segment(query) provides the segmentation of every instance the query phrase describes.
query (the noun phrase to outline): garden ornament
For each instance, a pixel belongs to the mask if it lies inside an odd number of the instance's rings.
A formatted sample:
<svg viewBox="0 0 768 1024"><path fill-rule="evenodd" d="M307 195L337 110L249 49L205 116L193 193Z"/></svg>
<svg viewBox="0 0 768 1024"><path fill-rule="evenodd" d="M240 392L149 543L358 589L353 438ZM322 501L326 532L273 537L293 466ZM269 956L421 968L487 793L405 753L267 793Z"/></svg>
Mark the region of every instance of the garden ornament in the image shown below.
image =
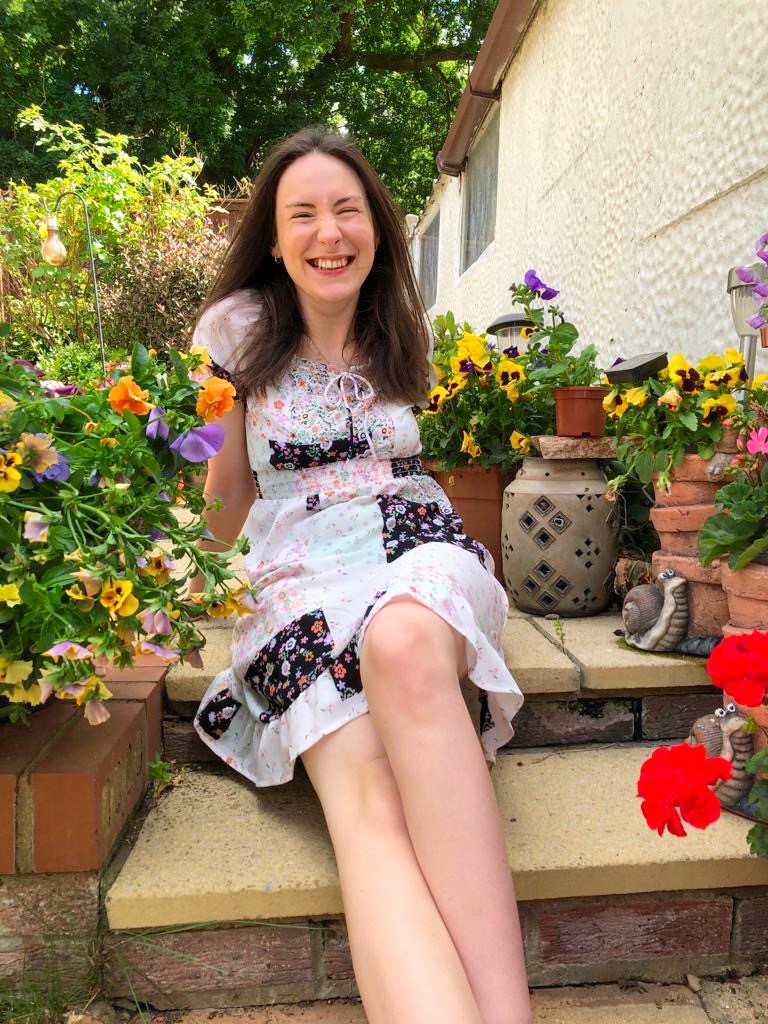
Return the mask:
<svg viewBox="0 0 768 1024"><path fill-rule="evenodd" d="M746 764L754 751L753 736L743 730L747 721L738 711L735 704L729 703L724 707L716 708L714 713L700 717L693 724L687 742L692 745L704 745L708 757L719 756L730 762L733 768L731 779L718 781L712 788L723 807L735 808L750 791L755 777L746 770Z"/></svg>
<svg viewBox="0 0 768 1024"><path fill-rule="evenodd" d="M674 652L703 656L708 656L721 637L687 637L689 614L688 587L687 580L670 568L659 573L654 583L635 586L627 593L623 603L622 614L625 630L625 640L629 645L645 651Z"/></svg>

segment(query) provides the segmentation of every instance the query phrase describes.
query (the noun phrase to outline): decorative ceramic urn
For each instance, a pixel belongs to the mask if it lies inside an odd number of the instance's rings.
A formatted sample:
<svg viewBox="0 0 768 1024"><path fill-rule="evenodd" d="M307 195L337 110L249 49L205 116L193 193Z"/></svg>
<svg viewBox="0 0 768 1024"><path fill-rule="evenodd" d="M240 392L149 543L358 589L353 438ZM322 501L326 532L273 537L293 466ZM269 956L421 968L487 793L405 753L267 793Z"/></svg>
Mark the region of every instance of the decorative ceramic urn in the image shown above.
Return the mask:
<svg viewBox="0 0 768 1024"><path fill-rule="evenodd" d="M502 546L505 583L511 600L522 611L542 615L551 613L566 617L588 616L603 611L608 605L612 591L612 580L618 552L617 516L614 504L606 500L607 482L598 462L593 459L554 459L526 457L514 481L505 488L502 518Z"/></svg>

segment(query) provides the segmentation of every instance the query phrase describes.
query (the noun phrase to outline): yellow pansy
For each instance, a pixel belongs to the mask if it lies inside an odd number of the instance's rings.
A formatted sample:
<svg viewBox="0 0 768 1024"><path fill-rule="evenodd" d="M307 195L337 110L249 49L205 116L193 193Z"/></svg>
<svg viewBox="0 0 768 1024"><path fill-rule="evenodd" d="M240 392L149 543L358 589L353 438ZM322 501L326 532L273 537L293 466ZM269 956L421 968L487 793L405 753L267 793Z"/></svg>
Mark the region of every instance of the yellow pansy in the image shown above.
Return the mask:
<svg viewBox="0 0 768 1024"><path fill-rule="evenodd" d="M724 357L716 355L709 355L698 362L698 367L701 372L706 374L715 371L728 369L728 363Z"/></svg>
<svg viewBox="0 0 768 1024"><path fill-rule="evenodd" d="M463 430L463 439L461 449L462 452L466 453L473 459L477 458L481 453L481 450L474 440L471 434Z"/></svg>
<svg viewBox="0 0 768 1024"><path fill-rule="evenodd" d="M17 404L15 400L3 392L0 392L0 415L11 413Z"/></svg>
<svg viewBox="0 0 768 1024"><path fill-rule="evenodd" d="M678 353L669 362L668 368L669 378L679 389L691 393L698 393L702 383L702 375L697 369L689 364L682 354Z"/></svg>
<svg viewBox="0 0 768 1024"><path fill-rule="evenodd" d="M21 464L21 457L16 453L8 452L0 453L0 492L11 492L17 489L21 481L21 475L15 467Z"/></svg>
<svg viewBox="0 0 768 1024"><path fill-rule="evenodd" d="M658 398L657 403L659 405L667 406L669 409L675 410L679 407L682 401L682 396L676 388L671 388Z"/></svg>
<svg viewBox="0 0 768 1024"><path fill-rule="evenodd" d="M201 365L210 367L212 364L212 359L206 346L192 346L189 350L188 356L198 357Z"/></svg>
<svg viewBox="0 0 768 1024"><path fill-rule="evenodd" d="M432 368L435 374L437 382L438 382L444 378L445 374L441 367L434 363L432 363Z"/></svg>
<svg viewBox="0 0 768 1024"><path fill-rule="evenodd" d="M22 603L18 588L15 584L6 584L4 585L0 585L0 603L4 603L11 607Z"/></svg>
<svg viewBox="0 0 768 1024"><path fill-rule="evenodd" d="M141 575L153 577L156 583L163 585L169 582L174 564L161 549L155 548L144 558L137 560L138 570Z"/></svg>
<svg viewBox="0 0 768 1024"><path fill-rule="evenodd" d="M510 435L509 441L512 448L516 450L520 450L524 455L528 453L530 448L530 437L516 430Z"/></svg>
<svg viewBox="0 0 768 1024"><path fill-rule="evenodd" d="M476 335L466 333L458 343L457 355L451 358L450 364L453 375L473 373L490 373L493 367L488 350L483 339Z"/></svg>
<svg viewBox="0 0 768 1024"><path fill-rule="evenodd" d="M539 326L527 326L520 329L520 336L521 340L529 341L539 330Z"/></svg>
<svg viewBox="0 0 768 1024"><path fill-rule="evenodd" d="M512 384L516 386L525 379L525 374L523 365L503 356L496 367L495 378L502 388L505 388Z"/></svg>
<svg viewBox="0 0 768 1024"><path fill-rule="evenodd" d="M453 397L459 392L465 388L467 383L468 377L465 375L461 375L457 376L453 376L445 385L449 398Z"/></svg>
<svg viewBox="0 0 768 1024"><path fill-rule="evenodd" d="M710 425L719 419L730 415L735 409L737 404L735 398L731 395L726 394L719 397L706 399L702 404L702 422L706 425Z"/></svg>
<svg viewBox="0 0 768 1024"><path fill-rule="evenodd" d="M734 348L729 348L725 350L724 357L730 364L738 366L744 364L744 355Z"/></svg>
<svg viewBox="0 0 768 1024"><path fill-rule="evenodd" d="M32 672L34 664L30 661L10 660L4 657L0 656L0 683L9 686L14 686L23 682L27 679Z"/></svg>
<svg viewBox="0 0 768 1024"><path fill-rule="evenodd" d="M446 388L438 385L431 390L428 399L428 403L423 412L427 415L435 415L439 413L446 401L450 396Z"/></svg>
<svg viewBox="0 0 768 1024"><path fill-rule="evenodd" d="M101 605L108 609L112 616L126 617L135 613L139 606L139 602L132 593L133 583L128 580L109 580L103 588L99 600Z"/></svg>
<svg viewBox="0 0 768 1024"><path fill-rule="evenodd" d="M758 375L753 379L752 386L754 388L761 388L768 387L768 373L763 373Z"/></svg>
<svg viewBox="0 0 768 1024"><path fill-rule="evenodd" d="M519 397L519 391L515 383L511 383L506 387L502 388L508 400L512 402L517 401Z"/></svg>
<svg viewBox="0 0 768 1024"><path fill-rule="evenodd" d="M629 405L641 408L645 406L649 397L648 391L645 387L639 386L628 389L624 394L624 398Z"/></svg>
<svg viewBox="0 0 768 1024"><path fill-rule="evenodd" d="M743 367L733 367L729 369L713 371L705 376L704 385L705 390L718 390L722 388L732 389L741 383L746 377L746 372Z"/></svg>
<svg viewBox="0 0 768 1024"><path fill-rule="evenodd" d="M612 392L603 399L602 406L606 413L613 419L619 419L626 411L628 407L625 396L619 392Z"/></svg>

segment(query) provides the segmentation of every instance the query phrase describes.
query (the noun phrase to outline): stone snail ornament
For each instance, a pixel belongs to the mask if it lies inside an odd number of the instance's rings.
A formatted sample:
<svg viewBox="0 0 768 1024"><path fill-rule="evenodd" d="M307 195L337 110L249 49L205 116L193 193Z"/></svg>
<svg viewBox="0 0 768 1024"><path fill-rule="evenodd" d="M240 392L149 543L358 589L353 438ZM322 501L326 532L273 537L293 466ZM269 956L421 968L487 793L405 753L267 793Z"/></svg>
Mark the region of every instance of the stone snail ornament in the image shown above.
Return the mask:
<svg viewBox="0 0 768 1024"><path fill-rule="evenodd" d="M747 720L738 711L735 704L730 703L724 707L717 708L714 713L700 717L693 724L687 742L692 745L703 745L708 756L720 756L731 763L733 771L731 779L718 781L712 788L724 808L735 808L745 799L754 782L754 775L746 771L746 764L753 753L753 735L744 731Z"/></svg>
<svg viewBox="0 0 768 1024"><path fill-rule="evenodd" d="M681 653L702 656L708 656L721 637L688 637L689 608L687 580L670 568L659 572L654 583L637 585L628 591L623 602L622 613L627 644L645 651Z"/></svg>

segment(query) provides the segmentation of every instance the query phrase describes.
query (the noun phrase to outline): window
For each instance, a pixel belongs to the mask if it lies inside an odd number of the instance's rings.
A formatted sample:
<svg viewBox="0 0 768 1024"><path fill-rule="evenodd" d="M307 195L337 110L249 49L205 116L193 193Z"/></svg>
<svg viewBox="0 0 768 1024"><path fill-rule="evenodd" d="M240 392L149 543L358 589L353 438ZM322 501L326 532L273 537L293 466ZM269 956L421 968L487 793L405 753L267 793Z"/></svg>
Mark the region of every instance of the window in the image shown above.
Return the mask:
<svg viewBox="0 0 768 1024"><path fill-rule="evenodd" d="M429 309L436 302L439 246L440 214L438 210L420 237L419 265L418 282L425 308Z"/></svg>
<svg viewBox="0 0 768 1024"><path fill-rule="evenodd" d="M497 197L498 143L499 119L497 113L472 150L468 158L465 185L464 222L461 268L461 274L474 263L495 237L496 205Z"/></svg>

